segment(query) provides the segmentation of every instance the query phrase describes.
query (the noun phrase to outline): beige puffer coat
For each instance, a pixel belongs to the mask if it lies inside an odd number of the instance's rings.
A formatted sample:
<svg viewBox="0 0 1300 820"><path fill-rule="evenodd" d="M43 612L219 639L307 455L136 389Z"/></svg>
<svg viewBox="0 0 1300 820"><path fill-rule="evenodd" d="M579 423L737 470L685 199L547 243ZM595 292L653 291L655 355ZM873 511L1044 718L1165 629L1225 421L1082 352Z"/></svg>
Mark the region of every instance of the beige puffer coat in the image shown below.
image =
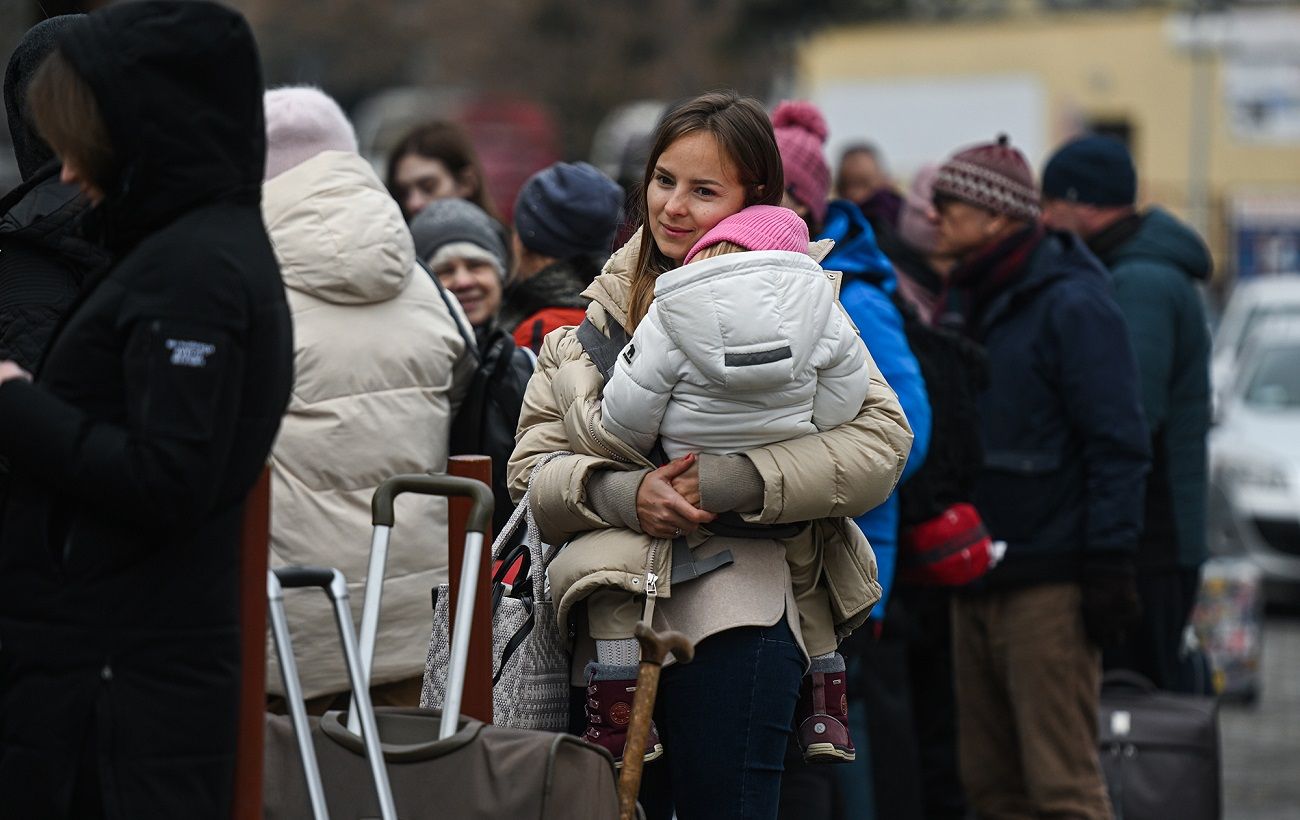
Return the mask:
<svg viewBox="0 0 1300 820"><path fill-rule="evenodd" d="M661 579L667 576L668 549L653 549L654 539L612 528L592 509L585 492L587 479L598 470L632 470L650 466L642 455L599 428L599 400L603 380L570 327L548 334L524 401L516 447L508 469L513 495L521 498L535 460L548 453L570 449L576 454L548 462L537 474L529 500L545 541L562 544L580 533L601 530L565 548L552 565L553 584L566 586L560 605L566 608L594 589L607 584L642 593L648 560L653 556ZM754 523L775 524L814 521L798 538L823 538L826 560L825 575L839 631L849 631L865 620L880 593L873 554L857 527L846 528L844 518L858 515L883 501L894 488L910 450L911 433L896 398L871 360L871 389L857 418L841 427L745 452L764 480L763 509L743 517ZM732 627L769 621L773 601L755 607L746 601L771 573L772 563L738 553L761 552L746 545L739 547L736 564L688 585L661 608L672 614L673 604L707 589L716 597L720 588L731 590L732 601L709 600L714 609L728 612ZM627 327L625 308L639 234L609 260L603 272L583 294L593 300L586 315L599 330L606 331L609 317ZM672 625L697 640L729 626L723 622L697 623L700 607L682 603ZM661 581L660 596L669 592ZM597 558L587 551L608 553Z"/></svg>
<svg viewBox="0 0 1300 820"><path fill-rule="evenodd" d="M371 534L370 502L374 489L390 475L446 469L449 419L469 379L458 385L456 373L474 365L453 317L430 277L416 263L412 240L399 210L367 162L354 153L327 151L270 180L264 187L263 216L282 271L294 324L295 378L291 401L272 455L271 565L308 564L337 567L346 575L355 616L359 619ZM446 501L403 497L398 504L383 591L383 606L372 681L379 684L422 675L429 632L428 590L447 579ZM317 590L287 590L286 605L305 695L312 697L350 689L329 604ZM271 652L267 690L282 694L280 673Z"/></svg>

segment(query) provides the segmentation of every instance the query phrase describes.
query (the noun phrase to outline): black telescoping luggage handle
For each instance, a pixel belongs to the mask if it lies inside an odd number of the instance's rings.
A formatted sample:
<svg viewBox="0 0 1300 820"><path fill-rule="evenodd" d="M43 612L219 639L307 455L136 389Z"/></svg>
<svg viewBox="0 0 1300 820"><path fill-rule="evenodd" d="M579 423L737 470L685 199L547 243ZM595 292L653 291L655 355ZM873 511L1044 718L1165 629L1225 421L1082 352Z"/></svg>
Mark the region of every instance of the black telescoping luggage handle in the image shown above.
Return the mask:
<svg viewBox="0 0 1300 820"><path fill-rule="evenodd" d="M374 526L395 526L394 502L397 496L404 493L413 493L425 495L467 497L473 501L466 528L468 532L486 533L490 524L494 509L494 499L491 489L485 484L474 479L438 474L412 474L394 476L384 481L375 492L372 498L372 521Z"/></svg>
<svg viewBox="0 0 1300 820"><path fill-rule="evenodd" d="M307 566L285 566L273 570L282 588L288 589L293 588L319 587L328 591L331 587L335 572L332 568L327 568Z"/></svg>

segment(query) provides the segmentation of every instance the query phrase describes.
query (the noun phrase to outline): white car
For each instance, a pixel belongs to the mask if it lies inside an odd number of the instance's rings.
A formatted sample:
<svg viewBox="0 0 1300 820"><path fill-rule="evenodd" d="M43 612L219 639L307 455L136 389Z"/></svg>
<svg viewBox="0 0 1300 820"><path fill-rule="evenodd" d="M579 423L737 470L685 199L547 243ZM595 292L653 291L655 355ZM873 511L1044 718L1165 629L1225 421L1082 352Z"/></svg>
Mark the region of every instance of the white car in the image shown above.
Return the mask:
<svg viewBox="0 0 1300 820"><path fill-rule="evenodd" d="M1300 274L1288 274L1257 278L1237 284L1223 313L1214 337L1212 367L1212 381L1217 405L1231 385L1238 361L1254 330L1267 320L1286 317L1300 318Z"/></svg>
<svg viewBox="0 0 1300 820"><path fill-rule="evenodd" d="M1260 566L1268 580L1300 583L1300 321L1268 321L1253 332L1238 361L1236 376L1223 394L1216 425L1211 431L1209 441L1210 494L1209 519L1212 549L1218 553L1245 554Z"/></svg>

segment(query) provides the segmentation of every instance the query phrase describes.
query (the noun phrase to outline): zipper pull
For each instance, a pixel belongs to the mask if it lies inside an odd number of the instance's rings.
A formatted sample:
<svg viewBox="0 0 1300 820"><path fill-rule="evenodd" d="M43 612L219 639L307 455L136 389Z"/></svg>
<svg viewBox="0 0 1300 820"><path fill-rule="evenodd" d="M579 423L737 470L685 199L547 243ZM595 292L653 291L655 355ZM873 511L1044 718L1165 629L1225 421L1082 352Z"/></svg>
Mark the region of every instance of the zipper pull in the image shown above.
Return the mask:
<svg viewBox="0 0 1300 820"><path fill-rule="evenodd" d="M645 601L643 609L642 619L648 626L652 626L655 601L657 597L657 586L658 576L652 572L647 572L645 582Z"/></svg>

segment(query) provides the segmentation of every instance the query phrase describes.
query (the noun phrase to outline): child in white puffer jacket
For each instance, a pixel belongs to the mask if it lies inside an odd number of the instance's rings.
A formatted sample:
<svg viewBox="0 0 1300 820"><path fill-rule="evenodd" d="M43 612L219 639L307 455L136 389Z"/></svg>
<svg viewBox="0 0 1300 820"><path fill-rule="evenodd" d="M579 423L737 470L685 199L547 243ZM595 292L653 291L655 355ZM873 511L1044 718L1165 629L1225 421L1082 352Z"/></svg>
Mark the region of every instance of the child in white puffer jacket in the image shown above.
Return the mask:
<svg viewBox="0 0 1300 820"><path fill-rule="evenodd" d="M838 426L856 418L867 395L870 374L863 342L838 301L839 274L823 270L808 253L809 235L804 221L789 208L752 205L719 223L700 240L677 269L659 275L648 314L622 352L603 393L600 422L604 430L646 455L659 440L668 459L691 453L737 453ZM821 541L806 539L807 548L786 553L804 640L815 673L844 674L831 606L822 576ZM588 596L588 622L602 665L632 670L639 653L631 632L637 620L632 596L619 590L601 590ZM806 760L819 762L852 761L855 752L845 726L842 734L811 728L798 732ZM808 727L824 726L828 721L808 720Z"/></svg>

